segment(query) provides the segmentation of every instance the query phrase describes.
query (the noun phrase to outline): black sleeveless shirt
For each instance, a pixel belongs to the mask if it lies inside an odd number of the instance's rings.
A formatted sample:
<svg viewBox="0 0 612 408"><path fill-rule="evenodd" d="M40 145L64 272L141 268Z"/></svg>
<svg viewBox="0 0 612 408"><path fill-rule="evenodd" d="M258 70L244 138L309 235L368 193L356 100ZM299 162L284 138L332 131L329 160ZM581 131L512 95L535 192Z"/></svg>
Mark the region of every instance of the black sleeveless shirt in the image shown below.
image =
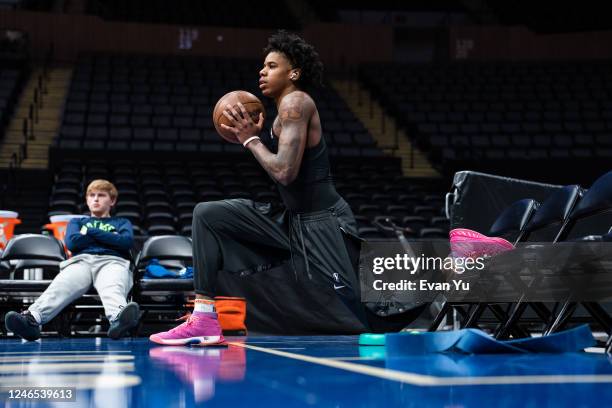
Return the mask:
<svg viewBox="0 0 612 408"><path fill-rule="evenodd" d="M319 143L315 146L309 148L305 148L300 168L296 179L287 186L285 186L277 182L277 186L282 199L287 209L296 213L308 213L323 210L331 207L341 198L335 188L331 174L328 150L322 134ZM272 139L270 148L275 154L278 149L277 140L271 129L270 134Z"/></svg>

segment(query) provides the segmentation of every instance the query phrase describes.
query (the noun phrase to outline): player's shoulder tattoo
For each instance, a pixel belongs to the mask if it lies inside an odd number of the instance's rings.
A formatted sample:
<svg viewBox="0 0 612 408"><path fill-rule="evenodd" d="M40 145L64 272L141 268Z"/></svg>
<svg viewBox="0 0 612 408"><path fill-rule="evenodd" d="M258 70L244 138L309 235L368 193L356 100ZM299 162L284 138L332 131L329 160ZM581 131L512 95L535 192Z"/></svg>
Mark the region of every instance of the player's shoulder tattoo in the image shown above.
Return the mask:
<svg viewBox="0 0 612 408"><path fill-rule="evenodd" d="M299 91L296 91L284 97L279 108L279 115L281 122L296 121L308 120L307 114L309 111L309 106L313 103L309 96L303 92Z"/></svg>

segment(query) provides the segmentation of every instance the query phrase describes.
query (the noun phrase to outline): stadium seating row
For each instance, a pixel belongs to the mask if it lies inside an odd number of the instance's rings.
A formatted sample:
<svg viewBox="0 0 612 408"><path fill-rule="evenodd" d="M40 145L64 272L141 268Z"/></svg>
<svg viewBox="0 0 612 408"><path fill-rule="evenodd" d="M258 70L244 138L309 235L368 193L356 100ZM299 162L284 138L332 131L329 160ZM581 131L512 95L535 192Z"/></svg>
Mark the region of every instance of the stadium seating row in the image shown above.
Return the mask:
<svg viewBox="0 0 612 408"><path fill-rule="evenodd" d="M423 149L429 150L431 159L439 163L456 161L473 162L480 160L519 159L526 160L584 158L592 157L605 158L612 157L612 79L609 62L582 62L578 63L506 63L454 64L442 67L426 65L392 65L364 67L360 76L389 112L396 116Z"/></svg>
<svg viewBox="0 0 612 408"><path fill-rule="evenodd" d="M48 215L83 213L87 211L83 197L89 181L99 178L107 179L116 184L120 197L116 207L116 215L128 218L134 224L136 234L145 237L149 235L178 234L191 235L191 216L196 203L227 198L246 198L270 203L276 208L281 208L282 204L276 188L270 179L256 163L246 160L233 168L230 161L218 160L207 164L198 162L155 164L147 161L130 163L98 161L65 161L57 165L49 202ZM383 166L344 163L334 166L333 172L338 190L352 207L362 235L369 237L384 237L384 233L372 223L378 220L388 218L410 229L410 237L446 238L448 231L448 221L443 216L441 191L443 187L439 181L402 178L396 165L390 164Z"/></svg>

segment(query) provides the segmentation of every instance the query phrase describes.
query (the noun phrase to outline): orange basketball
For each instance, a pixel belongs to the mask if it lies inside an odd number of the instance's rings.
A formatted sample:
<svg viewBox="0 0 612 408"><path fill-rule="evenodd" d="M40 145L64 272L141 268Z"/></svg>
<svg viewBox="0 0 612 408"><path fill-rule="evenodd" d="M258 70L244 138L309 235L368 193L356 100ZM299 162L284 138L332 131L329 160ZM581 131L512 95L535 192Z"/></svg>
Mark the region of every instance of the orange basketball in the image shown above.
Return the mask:
<svg viewBox="0 0 612 408"><path fill-rule="evenodd" d="M213 115L213 122L216 130L222 138L231 143L240 143L239 141L231 131L222 128L221 123L231 127L231 122L222 114L228 104L234 107L239 114L240 110L237 105L238 101L242 103L254 122L258 123L260 113L263 113L265 119L265 111L262 102L254 95L246 91L240 90L227 93L219 99L214 108Z"/></svg>

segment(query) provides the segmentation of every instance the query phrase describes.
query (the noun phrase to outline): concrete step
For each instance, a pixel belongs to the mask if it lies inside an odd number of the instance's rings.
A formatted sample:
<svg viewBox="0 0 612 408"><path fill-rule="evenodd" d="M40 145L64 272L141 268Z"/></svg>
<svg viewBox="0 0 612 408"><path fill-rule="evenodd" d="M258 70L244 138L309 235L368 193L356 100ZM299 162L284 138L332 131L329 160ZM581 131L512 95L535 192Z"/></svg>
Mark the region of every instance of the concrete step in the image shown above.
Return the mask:
<svg viewBox="0 0 612 408"><path fill-rule="evenodd" d="M53 90L53 92L49 92L42 94L43 105L47 105L53 103L58 103L64 101L64 96L67 92L67 89L61 88L63 89ZM21 94L25 101L27 101L27 105L23 106L29 106L31 102L34 102L34 89L30 90L26 88L22 94Z"/></svg>
<svg viewBox="0 0 612 408"><path fill-rule="evenodd" d="M21 168L24 169L46 169L48 166L48 160L46 159L42 160L35 160L27 159L21 163Z"/></svg>
<svg viewBox="0 0 612 408"><path fill-rule="evenodd" d="M53 109L49 108L45 108L37 112L39 113L34 112L34 119L38 119L39 124L41 120L49 122L54 121L61 121L62 117L61 112L59 112L57 108ZM13 119L18 121L22 123L24 119L29 119L29 108L22 109L13 116Z"/></svg>
<svg viewBox="0 0 612 408"><path fill-rule="evenodd" d="M46 166L48 162L48 158L33 158L29 157L22 162L22 167L23 167L27 166L31 168L40 165Z"/></svg>
<svg viewBox="0 0 612 408"><path fill-rule="evenodd" d="M46 110L42 111L39 111L38 116L38 121L42 120L47 121L61 121L62 117L61 113L56 110ZM23 123L23 119L27 119L29 116L29 112L20 112L16 114L12 119L17 121L22 124Z"/></svg>
<svg viewBox="0 0 612 408"><path fill-rule="evenodd" d="M21 164L22 169L33 169L46 170L48 165L48 150L61 125L62 114L66 96L72 75L72 69L61 68L52 70L45 79L44 90L40 97L42 102L37 113L37 121L30 123L34 137L28 140L27 157ZM23 141L23 120L29 116L29 110L34 98L34 92L38 85L38 80L41 70L35 69L19 100L16 111L7 129L6 135L0 148L0 167L5 169L9 165L11 156L15 153L20 151Z"/></svg>
<svg viewBox="0 0 612 408"><path fill-rule="evenodd" d="M43 95L42 103L37 110L41 111L62 106L65 104L65 99L64 95L51 94ZM31 102L33 105L33 97L28 97L23 100L23 104L20 104L16 111L28 112Z"/></svg>
<svg viewBox="0 0 612 408"><path fill-rule="evenodd" d="M47 154L47 152L49 147L48 143L47 145L36 145L28 144L27 151L28 149L28 154L33 153L37 153L41 152L45 154Z"/></svg>
<svg viewBox="0 0 612 408"><path fill-rule="evenodd" d="M388 153L401 158L403 174L418 177L439 177L438 173L432 168L426 156L417 149L412 153L413 147L407 135L398 127L396 122L393 118L388 116L377 102L370 97L369 93L356 82L344 81L332 81L333 85L351 109L375 138L381 148L390 147L397 144L397 150L383 149Z"/></svg>
<svg viewBox="0 0 612 408"><path fill-rule="evenodd" d="M34 139L28 139L28 143L40 144L41 143L47 143L54 140L55 134L54 132L46 132L34 131ZM20 132L9 136L5 137L4 142L8 144L20 144L25 141L23 136Z"/></svg>
<svg viewBox="0 0 612 408"><path fill-rule="evenodd" d="M66 79L57 80L45 83L43 87L44 93L45 95L49 94L53 94L62 93L69 88L71 81L70 77Z"/></svg>
<svg viewBox="0 0 612 408"><path fill-rule="evenodd" d="M11 161L11 157L6 157L2 156L1 158L0 156L0 167L5 168L11 167L10 166Z"/></svg>
<svg viewBox="0 0 612 408"><path fill-rule="evenodd" d="M49 142L51 142L47 139L35 139L33 140L28 140L28 146L49 146ZM10 147L13 146L18 146L22 144L22 142L18 141L9 141L11 142L7 142L4 146Z"/></svg>
<svg viewBox="0 0 612 408"><path fill-rule="evenodd" d="M19 147L21 143L3 143L1 149L0 147L0 152L4 150L6 148L8 149L17 148Z"/></svg>
<svg viewBox="0 0 612 408"><path fill-rule="evenodd" d="M34 124L34 129L41 131L54 132L58 130L60 126L61 122L57 119L40 119L40 117L38 122ZM21 131L23 127L22 121L23 119L17 121L9 127L9 131Z"/></svg>
<svg viewBox="0 0 612 408"><path fill-rule="evenodd" d="M20 140L16 141L8 141L0 145L0 157L8 152L13 152L19 150L21 145L24 143ZM39 140L37 139L35 140L28 140L28 148L32 147L32 148L36 149L47 148L51 145L52 139L43 139Z"/></svg>

